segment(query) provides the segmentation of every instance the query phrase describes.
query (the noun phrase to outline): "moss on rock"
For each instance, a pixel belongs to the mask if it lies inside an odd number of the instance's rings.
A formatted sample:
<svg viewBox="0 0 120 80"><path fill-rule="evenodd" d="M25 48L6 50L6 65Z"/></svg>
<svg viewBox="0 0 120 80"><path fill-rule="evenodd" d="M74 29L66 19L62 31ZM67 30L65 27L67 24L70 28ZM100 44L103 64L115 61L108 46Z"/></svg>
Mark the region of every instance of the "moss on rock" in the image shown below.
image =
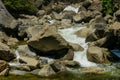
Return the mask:
<svg viewBox="0 0 120 80"><path fill-rule="evenodd" d="M34 2L33 0L2 0L4 4L8 10L12 15L17 16L20 14L36 14L36 13L38 9L35 7Z"/></svg>

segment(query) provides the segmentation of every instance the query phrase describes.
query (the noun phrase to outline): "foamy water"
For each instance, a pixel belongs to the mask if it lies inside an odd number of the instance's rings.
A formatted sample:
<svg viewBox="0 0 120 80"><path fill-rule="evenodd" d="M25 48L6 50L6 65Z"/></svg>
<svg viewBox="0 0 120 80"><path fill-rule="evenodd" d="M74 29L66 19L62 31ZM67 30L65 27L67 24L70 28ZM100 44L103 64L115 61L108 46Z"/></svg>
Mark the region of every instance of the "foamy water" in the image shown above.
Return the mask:
<svg viewBox="0 0 120 80"><path fill-rule="evenodd" d="M77 37L78 36L74 34L75 32L81 29L86 28L84 27L72 27L70 28L64 29L60 29L59 32L66 41L79 44L81 46L84 48L84 51L78 51L74 52L74 59L72 60L79 62L79 64L83 67L97 66L97 64L92 62L88 61L86 54L86 53L88 46L86 42L85 44L85 38Z"/></svg>

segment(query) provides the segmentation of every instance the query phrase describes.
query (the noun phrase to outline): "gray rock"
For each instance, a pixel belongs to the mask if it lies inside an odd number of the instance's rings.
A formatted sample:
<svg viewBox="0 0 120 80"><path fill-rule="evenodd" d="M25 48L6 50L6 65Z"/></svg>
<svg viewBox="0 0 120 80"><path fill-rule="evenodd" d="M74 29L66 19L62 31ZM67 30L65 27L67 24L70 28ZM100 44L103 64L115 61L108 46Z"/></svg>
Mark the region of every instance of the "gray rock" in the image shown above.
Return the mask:
<svg viewBox="0 0 120 80"><path fill-rule="evenodd" d="M92 10L92 11L96 10L101 12L103 9L102 5L102 1L98 0L100 1L96 0L98 1L93 1L89 7L88 6L88 10Z"/></svg>
<svg viewBox="0 0 120 80"><path fill-rule="evenodd" d="M92 30L89 28L84 28L80 30L75 33L78 37L82 37L85 38L92 33Z"/></svg>
<svg viewBox="0 0 120 80"><path fill-rule="evenodd" d="M15 59L16 56L12 53L9 51L11 51L9 47L7 45L0 42L0 56L1 54L0 58L1 60L10 61L14 59Z"/></svg>
<svg viewBox="0 0 120 80"><path fill-rule="evenodd" d="M29 45L22 45L18 46L17 50L19 53L19 55L24 56L32 57L36 57L36 53L31 51L28 46Z"/></svg>
<svg viewBox="0 0 120 80"><path fill-rule="evenodd" d="M9 65L6 61L0 60L0 73L6 69L9 68Z"/></svg>
<svg viewBox="0 0 120 80"><path fill-rule="evenodd" d="M62 19L62 15L59 14L55 12L52 12L53 16L53 18L57 20L61 20Z"/></svg>
<svg viewBox="0 0 120 80"><path fill-rule="evenodd" d="M80 73L85 74L105 74L106 72L103 68L97 67L88 67L82 70L81 71Z"/></svg>
<svg viewBox="0 0 120 80"><path fill-rule="evenodd" d="M56 30L54 27L44 27L39 33L34 36L28 41L28 45L35 50L39 52L39 55L50 56L54 56L56 58L60 58L61 56L61 58L65 56L67 54L70 47L68 44L69 44Z"/></svg>
<svg viewBox="0 0 120 80"><path fill-rule="evenodd" d="M1 0L0 1L0 26L4 26L3 27L12 29L16 28L16 24L17 25L15 20L12 16L7 10Z"/></svg>
<svg viewBox="0 0 120 80"><path fill-rule="evenodd" d="M11 46L15 46L19 41L15 38L10 38L12 37L8 38L7 43L7 45Z"/></svg>
<svg viewBox="0 0 120 80"><path fill-rule="evenodd" d="M74 51L83 51L85 49L78 44L74 43L69 43L69 47L70 45Z"/></svg>
<svg viewBox="0 0 120 80"><path fill-rule="evenodd" d="M87 51L87 56L88 60L93 62L100 63L109 63L109 62L108 58L110 53L109 52L106 48L102 48L93 46L91 47L89 47Z"/></svg>
<svg viewBox="0 0 120 80"><path fill-rule="evenodd" d="M39 60L37 60L37 59L25 56L20 56L20 59L25 62L27 66L28 66L32 69L36 69L39 62Z"/></svg>
<svg viewBox="0 0 120 80"><path fill-rule="evenodd" d="M40 32L41 28L42 27L34 26L32 27L30 27L26 29L27 37L30 38Z"/></svg>
<svg viewBox="0 0 120 80"><path fill-rule="evenodd" d="M24 75L28 72L25 71L17 70L14 70L10 71L10 74L15 75Z"/></svg>
<svg viewBox="0 0 120 80"><path fill-rule="evenodd" d="M72 26L72 20L70 19L62 19L61 22L61 28L68 28Z"/></svg>
<svg viewBox="0 0 120 80"><path fill-rule="evenodd" d="M40 27L40 23L38 18L34 16L22 15L22 16L26 18L24 19L20 19L19 17L18 22L19 22L18 31L18 36L21 37L26 37L27 35L27 29L31 27ZM34 30L35 30L35 29L34 28Z"/></svg>
<svg viewBox="0 0 120 80"><path fill-rule="evenodd" d="M8 76L9 74L9 70L11 69L7 68L6 69L1 72L0 71L0 76Z"/></svg>
<svg viewBox="0 0 120 80"><path fill-rule="evenodd" d="M37 13L38 18L39 17L43 17L44 14L45 16L45 10L39 10Z"/></svg>
<svg viewBox="0 0 120 80"><path fill-rule="evenodd" d="M60 62L67 67L80 67L79 63L75 61L69 60L64 60Z"/></svg>
<svg viewBox="0 0 120 80"><path fill-rule="evenodd" d="M41 76L42 77L48 77L52 75L55 75L56 74L50 65L46 65L41 69L37 69L32 71L31 73L37 75Z"/></svg>

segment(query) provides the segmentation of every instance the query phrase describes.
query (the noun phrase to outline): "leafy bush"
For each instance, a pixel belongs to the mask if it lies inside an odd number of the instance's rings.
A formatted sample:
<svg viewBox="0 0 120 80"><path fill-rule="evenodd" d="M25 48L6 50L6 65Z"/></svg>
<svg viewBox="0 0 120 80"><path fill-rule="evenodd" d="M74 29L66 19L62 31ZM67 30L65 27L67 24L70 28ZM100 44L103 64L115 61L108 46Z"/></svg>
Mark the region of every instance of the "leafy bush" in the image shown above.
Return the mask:
<svg viewBox="0 0 120 80"><path fill-rule="evenodd" d="M34 6L33 1L34 0L2 0L4 4L10 13L14 15L21 14L35 14L37 12L37 8Z"/></svg>
<svg viewBox="0 0 120 80"><path fill-rule="evenodd" d="M112 14L114 10L113 6L114 2L113 0L102 0L103 9L103 13L106 14Z"/></svg>

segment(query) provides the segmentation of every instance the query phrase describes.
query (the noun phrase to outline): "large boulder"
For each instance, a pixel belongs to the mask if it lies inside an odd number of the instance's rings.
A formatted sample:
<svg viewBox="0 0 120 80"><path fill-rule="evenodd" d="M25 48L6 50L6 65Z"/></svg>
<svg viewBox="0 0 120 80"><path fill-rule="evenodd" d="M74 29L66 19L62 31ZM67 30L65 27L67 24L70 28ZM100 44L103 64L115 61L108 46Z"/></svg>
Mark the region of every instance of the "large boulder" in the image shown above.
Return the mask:
<svg viewBox="0 0 120 80"><path fill-rule="evenodd" d="M91 47L89 47L87 51L87 56L88 60L93 62L100 63L109 63L109 62L108 58L110 53L109 52L106 48L102 48L93 46Z"/></svg>
<svg viewBox="0 0 120 80"><path fill-rule="evenodd" d="M14 59L15 59L16 56L15 55L11 53L10 49L7 45L0 42L0 58L1 60L10 61Z"/></svg>
<svg viewBox="0 0 120 80"><path fill-rule="evenodd" d="M52 27L44 27L39 33L35 35L31 38L30 39L28 42L28 45L36 51L38 51L36 52L40 55L47 56L54 56L54 58L61 58L65 56L68 52L70 47L68 42L57 32L56 28L51 26Z"/></svg>
<svg viewBox="0 0 120 80"><path fill-rule="evenodd" d="M7 10L1 0L0 1L0 26L7 28L14 29L16 26L17 25L15 20L12 16Z"/></svg>

